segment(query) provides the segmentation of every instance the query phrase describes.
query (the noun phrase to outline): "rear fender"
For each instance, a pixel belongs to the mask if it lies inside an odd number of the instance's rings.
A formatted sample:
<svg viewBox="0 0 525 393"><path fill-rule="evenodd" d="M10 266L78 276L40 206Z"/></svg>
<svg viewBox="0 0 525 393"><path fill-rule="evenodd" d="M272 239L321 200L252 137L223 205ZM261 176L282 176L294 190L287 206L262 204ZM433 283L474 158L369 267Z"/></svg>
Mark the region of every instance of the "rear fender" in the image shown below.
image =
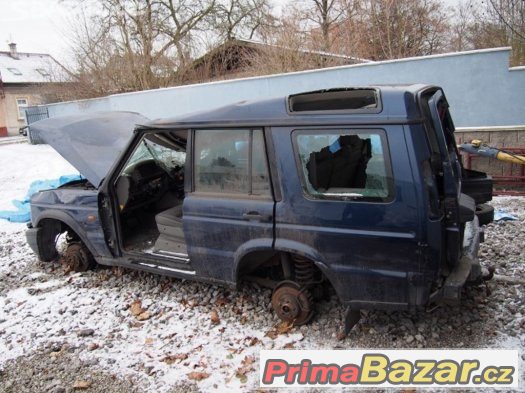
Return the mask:
<svg viewBox="0 0 525 393"><path fill-rule="evenodd" d="M329 268L320 254L313 248L302 243L295 241L283 239L276 239L274 250L299 255L304 257L310 259L328 280L335 290L339 298L343 299L342 295L343 293L340 280L335 275L333 271Z"/></svg>

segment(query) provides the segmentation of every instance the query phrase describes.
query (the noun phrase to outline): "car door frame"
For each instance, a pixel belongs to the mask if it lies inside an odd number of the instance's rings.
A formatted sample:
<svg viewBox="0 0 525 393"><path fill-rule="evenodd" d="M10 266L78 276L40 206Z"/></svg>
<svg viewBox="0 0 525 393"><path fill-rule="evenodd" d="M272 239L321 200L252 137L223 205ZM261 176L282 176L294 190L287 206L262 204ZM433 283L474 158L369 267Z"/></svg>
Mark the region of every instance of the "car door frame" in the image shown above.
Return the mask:
<svg viewBox="0 0 525 393"><path fill-rule="evenodd" d="M266 126L221 126L215 127L212 123L201 127L190 129L187 147L187 159L189 171L185 172L186 176L185 188L187 193L183 203L183 226L190 260L195 260L195 248L200 248L195 245L193 234L190 234L190 223L192 214L188 210L188 204L193 203L193 199L204 198L218 198L227 200L229 196L233 199L246 200L259 200L263 202L271 202L271 235L270 242L260 242L255 239L251 239L238 245L233 255L228 273L218 274L206 270L206 266L195 266L198 275L202 275L204 279L227 283L233 285L237 284L239 270L243 257L253 251L272 250L275 242L275 208L276 198L280 198L281 192L275 174L274 150ZM211 130L237 130L260 130L263 134L263 142L265 146L265 157L268 176L268 184L270 188L270 197L245 194L232 194L217 192L204 192L195 190L195 131ZM248 160L252 159L253 151L249 151ZM253 144L249 147L253 150Z"/></svg>
<svg viewBox="0 0 525 393"><path fill-rule="evenodd" d="M102 182L98 195L99 210L107 245L115 258L120 258L122 263L131 262L138 257L146 259L152 262L164 262L168 263L173 262L173 258L150 254L134 251L125 251L123 248L121 223L119 211L119 205L114 185L124 166L135 151L137 147L148 133L168 133L173 130L167 129L134 129L134 135L106 177ZM188 161L188 157L186 157L186 164Z"/></svg>

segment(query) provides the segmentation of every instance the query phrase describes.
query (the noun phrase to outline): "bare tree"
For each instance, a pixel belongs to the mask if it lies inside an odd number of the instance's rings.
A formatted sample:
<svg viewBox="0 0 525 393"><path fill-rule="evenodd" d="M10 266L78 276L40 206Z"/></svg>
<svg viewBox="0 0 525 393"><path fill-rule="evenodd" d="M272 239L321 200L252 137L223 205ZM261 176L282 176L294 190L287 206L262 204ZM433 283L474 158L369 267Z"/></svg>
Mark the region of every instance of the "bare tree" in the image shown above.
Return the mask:
<svg viewBox="0 0 525 393"><path fill-rule="evenodd" d="M466 0L468 1L460 2L453 11L453 19L450 30L450 36L449 49L453 51L461 51L473 49L473 46L471 40L471 31L474 20L475 5L472 0Z"/></svg>
<svg viewBox="0 0 525 393"><path fill-rule="evenodd" d="M184 67L190 59L195 48L192 45L193 36L197 31L209 26L209 21L216 8L216 0L158 0L161 8L163 17L161 30L165 36L169 38L171 45L176 48L176 53L180 67Z"/></svg>
<svg viewBox="0 0 525 393"><path fill-rule="evenodd" d="M516 38L525 42L525 1L521 0L488 0L488 3L493 12L498 19L499 23L505 27L510 38Z"/></svg>
<svg viewBox="0 0 525 393"><path fill-rule="evenodd" d="M193 60L212 45L216 46L222 41L238 36L253 37L258 31L272 24L270 0L100 0L87 6L80 0L63 0L84 10L73 23L70 30L71 46L75 61L75 71L70 74L77 87L62 95L70 94L70 98L85 98L115 93L164 87L188 82Z"/></svg>
<svg viewBox="0 0 525 393"><path fill-rule="evenodd" d="M265 35L266 46L259 51L247 62L249 71L253 75L264 75L312 69L340 65L348 63L348 59L341 57L327 55L324 51L315 50L315 45L312 41L312 31L304 28L304 9L301 4L298 6L289 6L281 17L278 25ZM313 34L317 34L316 30Z"/></svg>
<svg viewBox="0 0 525 393"><path fill-rule="evenodd" d="M320 27L322 35L322 49L327 52L330 51L331 44L330 37L330 32L331 28L343 14L342 10L338 6L341 4L336 0L312 0L314 4L316 12L310 16L311 20L318 24Z"/></svg>
<svg viewBox="0 0 525 393"><path fill-rule="evenodd" d="M351 0L302 0L297 3L297 9L301 10L302 16L302 29L310 32L312 36L311 40L318 50L327 52L331 51L332 43L331 37L333 28L344 15L347 4Z"/></svg>
<svg viewBox="0 0 525 393"><path fill-rule="evenodd" d="M352 56L379 60L432 54L443 50L448 40L448 11L439 0L304 0L300 3L305 11L305 18L309 23L302 25L303 30L307 30L311 33L310 49L341 53Z"/></svg>
<svg viewBox="0 0 525 393"><path fill-rule="evenodd" d="M220 41L229 40L236 38L245 38L252 39L258 31L273 24L273 17L271 11L272 7L268 0L222 0L217 3L214 12L214 21L213 26L217 37Z"/></svg>
<svg viewBox="0 0 525 393"><path fill-rule="evenodd" d="M512 46L511 65L525 64L525 1L521 0L479 0L474 2L473 20L469 27L469 41L473 48L482 48L504 46Z"/></svg>
<svg viewBox="0 0 525 393"><path fill-rule="evenodd" d="M444 47L446 42L447 20L447 15L442 7L442 3L436 0L407 0L403 1L387 0L368 0L365 12L369 15L368 32L370 39L370 45L371 57L375 59L391 59L415 56L428 55L440 52Z"/></svg>
<svg viewBox="0 0 525 393"><path fill-rule="evenodd" d="M99 7L95 10L82 11L72 22L69 31L72 52L75 61L74 72L70 72L71 80L77 85L68 92L74 98L86 98L114 93L155 88L170 85L174 79L176 64L173 54L174 50L171 40L163 34L163 17L161 5L155 0L103 0L97 3Z"/></svg>

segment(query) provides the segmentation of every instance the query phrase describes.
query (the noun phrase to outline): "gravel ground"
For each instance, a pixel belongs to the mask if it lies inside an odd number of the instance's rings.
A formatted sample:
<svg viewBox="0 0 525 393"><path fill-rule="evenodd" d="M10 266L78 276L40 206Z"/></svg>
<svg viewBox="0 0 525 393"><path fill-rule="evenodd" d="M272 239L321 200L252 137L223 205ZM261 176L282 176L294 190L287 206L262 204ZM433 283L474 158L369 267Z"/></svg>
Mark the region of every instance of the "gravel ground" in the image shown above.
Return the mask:
<svg viewBox="0 0 525 393"><path fill-rule="evenodd" d="M87 392L181 391L252 390L258 386L258 354L261 349L396 348L519 348L524 360L525 336L524 286L489 282L490 297L485 286L467 288L463 303L457 307L442 306L430 312L368 312L345 340L338 339L344 311L335 297L318 305L318 314L310 325L286 331L278 330L278 321L269 308L270 292L248 284L239 291L116 268L71 275L59 263L38 263L25 242L22 225L9 228L0 225L0 392L66 392L82 389ZM486 227L486 240L480 251L482 262L485 266L494 265L498 274L525 279L525 198L501 198L494 199L493 205L517 216L519 221L492 223ZM522 360L521 377L525 374Z"/></svg>

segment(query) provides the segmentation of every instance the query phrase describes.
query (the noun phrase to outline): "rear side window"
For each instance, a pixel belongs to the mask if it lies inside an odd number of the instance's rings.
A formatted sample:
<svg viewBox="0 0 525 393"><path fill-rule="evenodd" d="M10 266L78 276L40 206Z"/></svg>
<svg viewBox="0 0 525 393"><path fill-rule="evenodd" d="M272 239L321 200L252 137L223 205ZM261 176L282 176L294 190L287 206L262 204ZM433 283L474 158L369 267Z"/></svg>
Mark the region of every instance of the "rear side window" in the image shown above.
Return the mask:
<svg viewBox="0 0 525 393"><path fill-rule="evenodd" d="M236 194L260 196L270 196L271 192L263 133L262 130L240 129L223 129L219 130L196 130L194 144L194 190L200 192L218 192L230 194Z"/></svg>
<svg viewBox="0 0 525 393"><path fill-rule="evenodd" d="M360 200L383 202L393 199L394 189L388 147L384 131L318 130L314 131L294 131L294 142L305 193L310 196L319 199Z"/></svg>

